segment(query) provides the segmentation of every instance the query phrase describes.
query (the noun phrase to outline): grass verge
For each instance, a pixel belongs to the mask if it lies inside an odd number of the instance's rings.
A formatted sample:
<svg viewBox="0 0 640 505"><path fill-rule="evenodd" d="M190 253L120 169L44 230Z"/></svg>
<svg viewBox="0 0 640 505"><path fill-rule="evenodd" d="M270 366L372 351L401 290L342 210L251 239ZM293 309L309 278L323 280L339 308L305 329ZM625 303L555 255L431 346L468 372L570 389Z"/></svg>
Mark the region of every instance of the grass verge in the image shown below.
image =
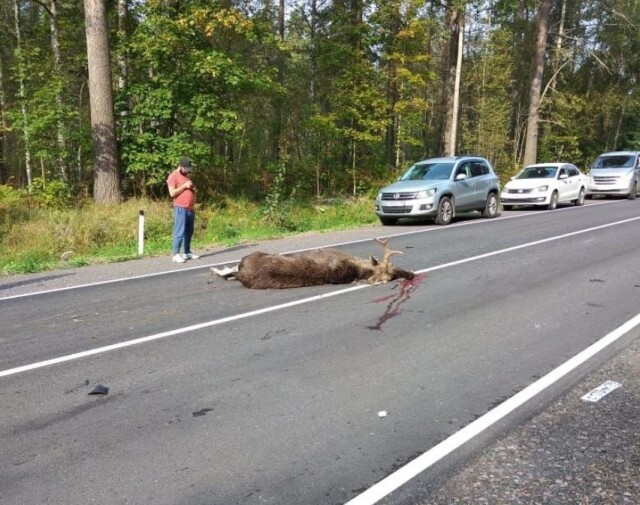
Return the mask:
<svg viewBox="0 0 640 505"><path fill-rule="evenodd" d="M145 211L144 256L169 255L171 250L172 214L170 203L137 198L118 205L98 206L89 201L75 209L56 209L18 205L0 205L0 275L4 276L22 273L32 273L68 267L75 267L102 262L124 261L138 257L138 211ZM346 229L376 223L376 218L369 198L357 199L339 199L321 202L287 202L276 212L249 201L226 199L214 205L200 205L196 210L196 229L193 242L194 248L204 249L217 246L230 246L252 241L288 236L311 231L324 231Z"/></svg>

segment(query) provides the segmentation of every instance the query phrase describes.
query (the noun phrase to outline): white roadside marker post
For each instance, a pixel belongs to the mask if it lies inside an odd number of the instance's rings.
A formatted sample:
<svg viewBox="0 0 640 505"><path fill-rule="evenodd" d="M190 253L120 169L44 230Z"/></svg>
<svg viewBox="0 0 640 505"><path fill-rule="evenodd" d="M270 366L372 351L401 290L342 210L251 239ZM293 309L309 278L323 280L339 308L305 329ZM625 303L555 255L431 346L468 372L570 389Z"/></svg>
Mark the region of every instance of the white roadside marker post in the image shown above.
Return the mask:
<svg viewBox="0 0 640 505"><path fill-rule="evenodd" d="M144 252L144 234L145 220L144 211L140 209L138 220L138 256L142 256Z"/></svg>

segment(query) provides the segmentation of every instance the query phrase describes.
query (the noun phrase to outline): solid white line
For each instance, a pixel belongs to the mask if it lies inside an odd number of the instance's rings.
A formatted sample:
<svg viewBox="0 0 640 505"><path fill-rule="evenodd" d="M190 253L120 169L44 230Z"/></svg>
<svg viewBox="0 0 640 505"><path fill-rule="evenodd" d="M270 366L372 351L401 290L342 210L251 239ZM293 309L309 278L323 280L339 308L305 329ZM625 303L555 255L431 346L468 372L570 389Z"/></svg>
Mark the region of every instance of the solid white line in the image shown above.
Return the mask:
<svg viewBox="0 0 640 505"><path fill-rule="evenodd" d="M368 284L360 284L351 287L286 303L202 323L123 342L47 360L2 371L0 371L0 377L12 375L86 357L104 353L176 335L187 333L237 320L271 312L294 306L300 305L370 287ZM589 228L527 243L439 265L416 271L417 274L426 273L475 261L529 247L617 225L640 220L640 216L625 220Z"/></svg>
<svg viewBox="0 0 640 505"><path fill-rule="evenodd" d="M275 311L335 296L370 286L367 284L361 284L342 290L297 300L283 304L267 307L244 313L173 330L93 349L55 358L10 369L0 371L0 377L4 377L82 358L96 355L136 345L207 328L242 319Z"/></svg>
<svg viewBox="0 0 640 505"><path fill-rule="evenodd" d="M56 288L27 293L12 295L5 297L0 297L0 301L22 298L32 296L55 293L88 287L91 287L105 285L127 281L147 278L169 274L179 272L181 272L203 268L206 268L210 265L202 265L169 270L158 272L108 280L79 284L60 288ZM214 266L218 264L213 264L210 266Z"/></svg>
<svg viewBox="0 0 640 505"><path fill-rule="evenodd" d="M0 301L22 298L26 297L59 292L83 288L154 277L179 272L208 268L215 266L234 263L238 263L241 259L233 259L227 261L216 263L186 267L147 274L81 284L76 285L33 292L0 297ZM595 205L605 205L617 202L600 202L584 207L573 207L559 208L552 211L536 211L507 216L502 216L498 219L482 220L455 223L445 228L439 227L405 232L386 235L380 235L381 238L390 238L453 229L462 226L468 226L526 217L533 215L539 215L548 212L558 213L558 212L591 207ZM313 249L322 249L366 242L372 240L370 238L358 240L331 244L326 246L309 248L287 251L281 254L293 254L306 251Z"/></svg>
<svg viewBox="0 0 640 505"><path fill-rule="evenodd" d="M640 324L640 314L638 314L581 352L501 404L468 425L374 485L345 504L347 505L372 505L388 495L485 430L518 408L613 343Z"/></svg>
<svg viewBox="0 0 640 505"><path fill-rule="evenodd" d="M506 248L451 262L439 265L422 270L416 273L422 273L429 272L446 268L498 255L503 254L530 247L575 236L586 233L639 220L640 216L631 218L611 223L596 226L559 235Z"/></svg>

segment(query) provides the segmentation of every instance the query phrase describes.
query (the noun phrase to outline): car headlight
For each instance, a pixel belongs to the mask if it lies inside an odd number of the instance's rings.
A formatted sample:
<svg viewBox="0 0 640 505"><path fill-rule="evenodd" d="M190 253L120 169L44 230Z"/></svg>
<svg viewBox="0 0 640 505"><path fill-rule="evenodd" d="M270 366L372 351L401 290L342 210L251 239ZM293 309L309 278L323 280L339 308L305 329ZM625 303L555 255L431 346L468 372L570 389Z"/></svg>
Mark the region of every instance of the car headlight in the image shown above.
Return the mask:
<svg viewBox="0 0 640 505"><path fill-rule="evenodd" d="M430 188L432 189L424 190L417 192L415 198L418 199L425 199L425 198L434 196L436 192L436 188Z"/></svg>
<svg viewBox="0 0 640 505"><path fill-rule="evenodd" d="M381 199L382 201L382 192L379 192L376 197L376 200L380 201Z"/></svg>
<svg viewBox="0 0 640 505"><path fill-rule="evenodd" d="M549 190L549 186L547 185L542 185L544 186L539 186L537 189L538 192L545 192Z"/></svg>

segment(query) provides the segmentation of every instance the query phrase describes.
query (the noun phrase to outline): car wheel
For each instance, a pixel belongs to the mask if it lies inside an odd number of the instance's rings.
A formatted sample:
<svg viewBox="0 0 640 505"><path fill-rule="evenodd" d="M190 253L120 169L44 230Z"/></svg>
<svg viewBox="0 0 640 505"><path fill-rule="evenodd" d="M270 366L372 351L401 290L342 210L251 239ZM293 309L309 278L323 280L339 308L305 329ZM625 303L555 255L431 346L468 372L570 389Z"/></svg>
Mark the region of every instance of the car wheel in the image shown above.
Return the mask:
<svg viewBox="0 0 640 505"><path fill-rule="evenodd" d="M628 197L629 200L633 200L636 199L637 193L637 182L635 179L632 183Z"/></svg>
<svg viewBox="0 0 640 505"><path fill-rule="evenodd" d="M483 217L489 218L493 218L498 216L500 212L499 211L499 202L496 193L490 193L487 198L486 202L485 207L482 213Z"/></svg>
<svg viewBox="0 0 640 505"><path fill-rule="evenodd" d="M551 196L549 204L547 205L547 209L549 210L553 210L557 208L558 200L558 192L554 191Z"/></svg>
<svg viewBox="0 0 640 505"><path fill-rule="evenodd" d="M580 206L584 205L585 201L585 192L584 188L581 188L579 192L578 197L574 202L576 206Z"/></svg>
<svg viewBox="0 0 640 505"><path fill-rule="evenodd" d="M439 225L447 225L451 223L453 216L453 205L451 200L448 196L443 196L440 200L438 205L437 212L434 222Z"/></svg>
<svg viewBox="0 0 640 505"><path fill-rule="evenodd" d="M383 225L387 226L388 225L394 225L397 223L397 219L398 218L378 216L382 224Z"/></svg>

